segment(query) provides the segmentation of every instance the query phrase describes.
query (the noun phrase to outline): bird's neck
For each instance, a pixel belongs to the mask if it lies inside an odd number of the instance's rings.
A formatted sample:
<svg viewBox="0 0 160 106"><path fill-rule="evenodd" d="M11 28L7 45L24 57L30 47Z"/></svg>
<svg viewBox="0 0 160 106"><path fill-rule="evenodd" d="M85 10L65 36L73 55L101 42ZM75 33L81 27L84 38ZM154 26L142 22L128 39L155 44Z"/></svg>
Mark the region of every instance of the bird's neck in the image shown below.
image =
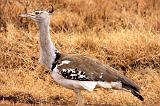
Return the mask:
<svg viewBox="0 0 160 106"><path fill-rule="evenodd" d="M49 24L44 23L40 23L39 25L40 31L40 35L39 33L40 37L40 63L45 65L47 68L47 69L51 69L51 66L54 61L55 61L56 55L56 49L52 41L51 41L49 28Z"/></svg>

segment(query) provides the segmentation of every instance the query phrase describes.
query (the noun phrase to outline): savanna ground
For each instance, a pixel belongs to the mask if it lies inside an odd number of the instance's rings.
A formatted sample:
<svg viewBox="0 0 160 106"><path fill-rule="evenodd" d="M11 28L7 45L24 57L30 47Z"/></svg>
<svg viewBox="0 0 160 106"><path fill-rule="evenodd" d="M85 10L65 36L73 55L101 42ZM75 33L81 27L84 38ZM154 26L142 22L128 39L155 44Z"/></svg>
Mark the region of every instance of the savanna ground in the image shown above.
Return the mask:
<svg viewBox="0 0 160 106"><path fill-rule="evenodd" d="M160 28L160 0L45 0L41 1L37 0L1 0L0 3L0 105L4 106L9 105L15 105L19 106L35 104L36 105L65 105L72 106L76 102L75 95L73 91L60 86L53 81L48 71L38 63L39 55L39 46L38 29L35 23L28 19L23 19L19 17L19 14L41 9L42 10L49 8L50 5L54 5L55 11L52 15L51 24L52 39L59 50L64 53L73 53L86 55L98 59L103 63L120 70L118 71L131 79L141 86L142 90L141 92L144 97L144 102L139 101L136 97L134 97L129 93L121 91L98 89L92 92L82 91L84 101L86 105L123 106L159 106L160 104Z"/></svg>

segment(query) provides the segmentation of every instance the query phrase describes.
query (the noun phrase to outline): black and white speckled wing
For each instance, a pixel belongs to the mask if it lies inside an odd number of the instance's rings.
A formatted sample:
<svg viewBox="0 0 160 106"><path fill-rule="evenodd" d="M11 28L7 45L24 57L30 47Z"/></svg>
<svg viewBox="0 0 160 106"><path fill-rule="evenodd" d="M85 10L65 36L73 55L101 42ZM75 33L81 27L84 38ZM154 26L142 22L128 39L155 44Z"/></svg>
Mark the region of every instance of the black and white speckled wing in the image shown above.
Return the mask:
<svg viewBox="0 0 160 106"><path fill-rule="evenodd" d="M68 67L69 68L61 69L59 72L64 78L73 80L84 81L92 81L92 79L90 79L90 77L85 74L86 73L77 69L79 68L74 68L72 69Z"/></svg>
<svg viewBox="0 0 160 106"><path fill-rule="evenodd" d="M88 58L83 56L73 55L69 55L62 57L58 60L56 64L53 64L52 68L55 67L59 70L59 74L61 74L64 78L73 80L86 81L104 81L103 75L102 71L98 71L98 70L102 70L103 67L96 63L96 61L91 60ZM68 63L64 63L66 62L68 61ZM100 68L98 69L95 68ZM56 66L57 64L57 68Z"/></svg>
<svg viewBox="0 0 160 106"><path fill-rule="evenodd" d="M114 82L118 82L118 81L123 83L127 85L133 86L133 89L136 89L136 91L139 91L140 89L134 82L123 76L116 72L116 70L108 66L104 65L98 61L88 57L79 55L73 55L69 54L67 55L62 55L60 59L57 62L57 64L61 64L57 67L59 71L62 76L68 79L79 80L97 81ZM71 61L67 64L62 64L62 62L67 60L67 61Z"/></svg>

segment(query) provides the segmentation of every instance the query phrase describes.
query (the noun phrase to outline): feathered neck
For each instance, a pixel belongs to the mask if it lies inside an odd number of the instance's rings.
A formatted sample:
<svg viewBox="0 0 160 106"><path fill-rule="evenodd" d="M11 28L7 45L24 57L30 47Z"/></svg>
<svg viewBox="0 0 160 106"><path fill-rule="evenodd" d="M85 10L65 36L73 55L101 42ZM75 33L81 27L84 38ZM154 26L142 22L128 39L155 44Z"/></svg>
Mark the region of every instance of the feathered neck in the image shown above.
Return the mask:
<svg viewBox="0 0 160 106"><path fill-rule="evenodd" d="M49 27L49 23L45 22L37 24L39 25L40 33L39 35L40 39L40 63L45 65L47 69L51 69L51 66L52 64L55 60L56 56L56 52L57 50L54 45L52 41L51 42Z"/></svg>

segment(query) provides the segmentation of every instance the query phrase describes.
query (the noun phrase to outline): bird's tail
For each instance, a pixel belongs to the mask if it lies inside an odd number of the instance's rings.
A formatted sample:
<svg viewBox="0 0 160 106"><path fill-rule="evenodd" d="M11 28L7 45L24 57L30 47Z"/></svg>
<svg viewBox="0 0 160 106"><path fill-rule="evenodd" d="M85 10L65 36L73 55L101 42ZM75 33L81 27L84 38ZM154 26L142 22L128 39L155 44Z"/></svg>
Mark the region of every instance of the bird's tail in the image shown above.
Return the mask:
<svg viewBox="0 0 160 106"><path fill-rule="evenodd" d="M134 91L132 91L130 92L140 100L143 101L144 100L143 96L141 96L138 92Z"/></svg>
<svg viewBox="0 0 160 106"><path fill-rule="evenodd" d="M139 90L141 89L136 89L138 88L132 85L129 85L122 83L122 87L128 91L129 91L140 100L143 101L144 100L143 96L140 95L140 91Z"/></svg>

